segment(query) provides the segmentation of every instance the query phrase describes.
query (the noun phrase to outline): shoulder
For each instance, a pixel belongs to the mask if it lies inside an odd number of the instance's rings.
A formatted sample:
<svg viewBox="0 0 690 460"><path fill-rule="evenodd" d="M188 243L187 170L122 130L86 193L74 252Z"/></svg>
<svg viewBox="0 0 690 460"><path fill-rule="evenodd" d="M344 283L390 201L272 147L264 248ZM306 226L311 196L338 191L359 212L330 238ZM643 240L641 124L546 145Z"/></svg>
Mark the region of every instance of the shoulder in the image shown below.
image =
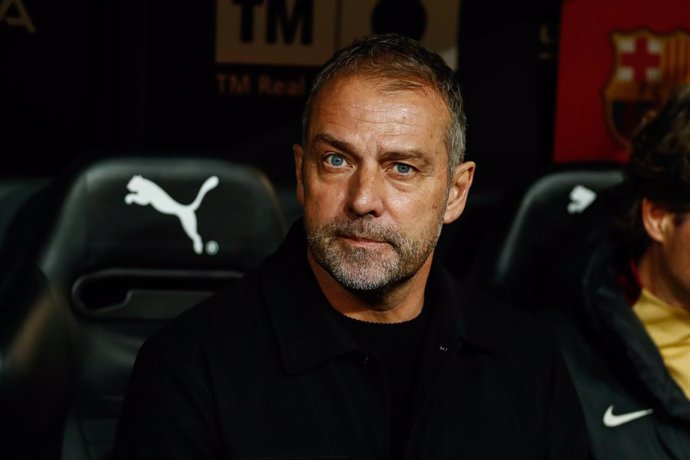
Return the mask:
<svg viewBox="0 0 690 460"><path fill-rule="evenodd" d="M537 388L542 395L548 395L560 381L570 379L560 347L548 323L542 318L527 312L484 291L469 287L463 287L465 308L464 317L468 344L509 375L510 380L514 383L514 390L533 395Z"/></svg>
<svg viewBox="0 0 690 460"><path fill-rule="evenodd" d="M479 348L494 349L512 349L517 345L533 338L537 340L544 339L545 335L536 319L529 315L521 308L505 299L505 297L477 283L471 277L460 281L444 268L435 268L431 278L430 289L439 303L450 304L451 316L458 320L460 329L468 342L476 344ZM518 338L522 340L515 343Z"/></svg>
<svg viewBox="0 0 690 460"><path fill-rule="evenodd" d="M551 417L559 419L578 432L584 425L578 399L560 347L546 322L482 290L464 285L465 321L469 351L481 357L486 366L495 372L497 390L505 393L515 403L514 407L525 417L540 418L536 415L544 416L541 420L547 428L553 421Z"/></svg>
<svg viewBox="0 0 690 460"><path fill-rule="evenodd" d="M538 318L488 291L466 284L459 286L460 291L463 314L468 336L490 349L509 351L513 350L517 351L534 346L540 347L544 342L550 342L550 335L546 329L545 324Z"/></svg>

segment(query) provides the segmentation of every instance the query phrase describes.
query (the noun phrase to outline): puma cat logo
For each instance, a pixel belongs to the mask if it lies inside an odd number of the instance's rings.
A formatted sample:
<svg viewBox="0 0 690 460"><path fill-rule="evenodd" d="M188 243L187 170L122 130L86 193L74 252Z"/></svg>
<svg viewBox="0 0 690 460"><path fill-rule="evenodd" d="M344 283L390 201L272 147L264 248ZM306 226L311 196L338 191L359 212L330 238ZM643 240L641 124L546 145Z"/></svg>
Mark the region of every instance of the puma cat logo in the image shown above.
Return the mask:
<svg viewBox="0 0 690 460"><path fill-rule="evenodd" d="M211 176L203 183L194 201L187 205L180 204L173 199L162 188L152 181L140 175L134 175L127 184L127 188L130 192L124 198L125 204L135 203L142 206L151 205L154 209L163 214L174 215L178 217L185 232L193 242L193 248L196 254L203 254L203 242L197 231L197 221L196 212L206 194L218 185L219 181L218 176Z"/></svg>
<svg viewBox="0 0 690 460"><path fill-rule="evenodd" d="M571 191L569 197L571 201L566 208L570 214L581 213L596 199L597 195L595 192L581 185L576 185Z"/></svg>

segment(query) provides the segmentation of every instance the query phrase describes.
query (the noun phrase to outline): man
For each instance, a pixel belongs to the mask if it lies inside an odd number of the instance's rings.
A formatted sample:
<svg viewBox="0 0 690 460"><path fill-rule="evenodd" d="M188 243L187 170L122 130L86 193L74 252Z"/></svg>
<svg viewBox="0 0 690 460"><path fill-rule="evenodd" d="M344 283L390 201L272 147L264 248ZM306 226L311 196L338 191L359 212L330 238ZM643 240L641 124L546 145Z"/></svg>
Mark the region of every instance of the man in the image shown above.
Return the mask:
<svg viewBox="0 0 690 460"><path fill-rule="evenodd" d="M670 97L660 112L642 127L636 137L629 161L625 166L623 183L599 197L574 230L571 243L550 273L556 273L555 280L544 282L554 292L547 302L547 311L558 327L557 335L560 339L584 409L594 458L602 459L682 459L690 456L690 281L690 87L685 87ZM567 307L554 314L554 304Z"/></svg>
<svg viewBox="0 0 690 460"><path fill-rule="evenodd" d="M444 269L433 264L433 252L443 224L457 220L465 205L476 165L463 161L465 118L453 72L440 57L411 40L391 34L366 38L337 53L318 74L304 110L303 145L294 147L298 198L304 209L304 219L293 226L281 248L253 273L176 320L147 342L140 352L118 430L115 458L225 459L238 458L583 458L586 452L584 422L564 364L553 347L508 310L503 311L471 291L462 291Z"/></svg>

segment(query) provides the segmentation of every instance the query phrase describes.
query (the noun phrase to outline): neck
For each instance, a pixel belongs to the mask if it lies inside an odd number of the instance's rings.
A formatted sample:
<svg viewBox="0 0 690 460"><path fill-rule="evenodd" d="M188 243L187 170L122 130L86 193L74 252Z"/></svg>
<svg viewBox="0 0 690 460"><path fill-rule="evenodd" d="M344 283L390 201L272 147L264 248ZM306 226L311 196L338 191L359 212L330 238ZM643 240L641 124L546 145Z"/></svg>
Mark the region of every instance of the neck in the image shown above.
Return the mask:
<svg viewBox="0 0 690 460"><path fill-rule="evenodd" d="M321 289L332 307L339 312L351 318L363 321L382 323L395 323L408 321L418 316L423 307L425 289L431 266L433 252L427 259L419 270L409 279L379 292L372 293L351 291L340 284L315 260L310 250L307 250L307 259Z"/></svg>
<svg viewBox="0 0 690 460"><path fill-rule="evenodd" d="M638 266L640 284L669 306L680 308L690 311L690 304L688 300L688 294L679 284L674 282L673 274L669 272L667 265L664 262L664 256L659 248L653 244L645 251L640 260Z"/></svg>

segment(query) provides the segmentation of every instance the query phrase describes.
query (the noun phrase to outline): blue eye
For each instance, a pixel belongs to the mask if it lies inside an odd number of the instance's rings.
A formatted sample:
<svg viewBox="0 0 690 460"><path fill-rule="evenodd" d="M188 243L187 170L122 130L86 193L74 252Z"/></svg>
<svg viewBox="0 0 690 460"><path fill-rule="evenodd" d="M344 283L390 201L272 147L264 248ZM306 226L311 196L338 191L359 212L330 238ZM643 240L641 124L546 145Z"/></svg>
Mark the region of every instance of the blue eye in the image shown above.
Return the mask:
<svg viewBox="0 0 690 460"><path fill-rule="evenodd" d="M412 167L409 165L401 163L397 163L395 166L395 169L397 173L406 175L412 172Z"/></svg>
<svg viewBox="0 0 690 460"><path fill-rule="evenodd" d="M344 158L342 156L335 154L329 154L326 160L329 165L337 167L343 166L345 162Z"/></svg>

